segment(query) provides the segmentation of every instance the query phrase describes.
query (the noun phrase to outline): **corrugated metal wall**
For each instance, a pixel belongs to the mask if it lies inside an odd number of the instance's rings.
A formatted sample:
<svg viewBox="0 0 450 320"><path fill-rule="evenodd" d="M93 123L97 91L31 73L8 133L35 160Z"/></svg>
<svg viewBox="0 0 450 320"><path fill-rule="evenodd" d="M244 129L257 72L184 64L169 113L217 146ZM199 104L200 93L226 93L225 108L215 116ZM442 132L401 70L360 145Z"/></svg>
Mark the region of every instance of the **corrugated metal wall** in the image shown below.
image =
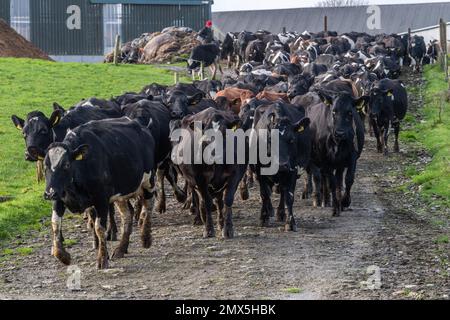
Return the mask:
<svg viewBox="0 0 450 320"><path fill-rule="evenodd" d="M102 5L98 4L92 4L87 0L30 0L30 7L31 35L31 41L39 47L50 54L55 55L103 55L103 18Z"/></svg>
<svg viewBox="0 0 450 320"><path fill-rule="evenodd" d="M50 55L55 56L101 56L112 51L116 34L121 34L122 42L130 41L145 32L156 32L170 26L185 26L199 31L204 25L205 21L211 19L211 9L210 4L170 5L162 4L105 4L93 3L89 0L0 0L0 17L6 20L14 29Z"/></svg>
<svg viewBox="0 0 450 320"><path fill-rule="evenodd" d="M0 19L2 19L8 23L9 25L10 21L10 0L0 0Z"/></svg>
<svg viewBox="0 0 450 320"><path fill-rule="evenodd" d="M122 33L123 41L129 41L139 36L143 33L160 31L166 27L173 26L183 26L198 30L202 28L207 20L210 19L210 5L189 6L175 5L149 5L127 4L122 4Z"/></svg>
<svg viewBox="0 0 450 320"><path fill-rule="evenodd" d="M11 27L28 40L30 40L30 0L11 0L10 7L10 16L11 14L10 23Z"/></svg>

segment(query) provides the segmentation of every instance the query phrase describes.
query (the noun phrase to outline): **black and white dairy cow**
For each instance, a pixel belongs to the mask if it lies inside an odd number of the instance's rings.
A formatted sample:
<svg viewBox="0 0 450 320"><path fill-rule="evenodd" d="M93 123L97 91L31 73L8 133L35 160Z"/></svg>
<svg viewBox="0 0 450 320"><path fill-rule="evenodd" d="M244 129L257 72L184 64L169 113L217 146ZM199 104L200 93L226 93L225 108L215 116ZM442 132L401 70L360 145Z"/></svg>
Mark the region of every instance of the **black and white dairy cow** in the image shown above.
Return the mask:
<svg viewBox="0 0 450 320"><path fill-rule="evenodd" d="M127 200L133 197L141 196L144 200L141 215L141 238L143 247L148 248L151 244L151 215L154 199L155 143L149 129L128 118L121 118L89 122L69 132L63 141L51 144L45 157L44 164L46 181L45 198L53 201L52 225L53 233L52 254L65 264L70 264L70 255L64 250L62 231L62 219L66 208L73 212L82 212L90 208L95 219L95 232L98 238L98 246L97 267L101 269L108 267L108 255L106 241L106 226L110 205L114 203L120 212L122 220L121 240L112 257L121 258L127 253L132 226L132 215L129 210Z"/></svg>
<svg viewBox="0 0 450 320"><path fill-rule="evenodd" d="M394 128L395 140L394 151L399 153L399 147L398 138L400 130L400 123L404 118L406 114L408 105L408 100L406 88L402 82L398 80L384 79L374 83L371 89L370 94L369 108L370 112L370 122L377 140L377 148L379 153L383 152L386 156L388 153L388 139L391 126Z"/></svg>
<svg viewBox="0 0 450 320"><path fill-rule="evenodd" d="M328 185L331 192L333 204L333 215L339 216L342 209L351 206L351 189L354 182L357 161L362 153L364 142L364 129L363 124L357 112L357 106L367 99L367 97L357 98L346 92L331 92L318 89L318 93L323 102L307 107L307 116L311 119L312 149L311 162L307 171L313 175L313 203L315 207L328 197ZM343 176L346 169L345 186L345 193L343 197L341 193L343 187Z"/></svg>
<svg viewBox="0 0 450 320"><path fill-rule="evenodd" d="M205 67L211 67L212 75L212 79L216 79L215 78L217 71L217 67L223 74L220 64L217 63L220 58L220 49L218 45L214 43L210 43L208 44L203 44L198 46L193 49L187 62L188 66L188 70L192 71L196 69L200 68L201 64Z"/></svg>
<svg viewBox="0 0 450 320"><path fill-rule="evenodd" d="M270 146L276 142L271 138L278 138L279 149L274 151L277 155L271 152L272 161L278 166L278 170L272 173L263 171L271 167L258 158L257 165L251 165L252 170L256 173L260 186L260 193L262 201L261 215L260 217L262 226L268 226L270 219L274 214L271 199L272 188L275 184L279 185L280 193L280 203L277 212L277 220L285 223L285 231L297 231L297 225L293 213L294 194L296 185L298 168L304 167L309 163L311 151L311 139L309 129L310 119L306 117L304 108L280 102L273 103L275 104L259 106L255 111L254 125L253 126L254 130L252 134L257 134L259 138L267 141L267 145ZM285 206L289 212L287 217L285 213ZM266 136L260 135L265 132Z"/></svg>
<svg viewBox="0 0 450 320"><path fill-rule="evenodd" d="M214 200L218 215L218 228L221 232L223 238L233 238L234 232L232 218L232 208L236 191L242 178L246 172L247 164L237 164L236 151L238 146L234 145L233 150L227 150L227 130L235 130L241 121L237 116L229 112L209 108L201 112L186 117L173 123L172 129L183 129L179 135L172 131L172 136L174 147L172 157L186 181L189 188L193 190L192 199L200 210L201 219L204 225L203 238L215 237L215 232L212 217L212 205ZM210 129L216 134L221 135L224 139L210 139L201 133L202 139L194 140L194 130L200 130L195 127L195 123L201 123L204 131ZM210 148L217 150L222 147L223 153L210 154L209 158L205 157L194 163L196 155L194 150L200 150L202 155L206 154L205 149ZM234 163L227 163L227 154L231 151L234 158ZM190 154L190 160L185 161L180 158L186 156L185 152ZM197 143L198 149L193 145ZM219 146L220 141L224 144Z"/></svg>

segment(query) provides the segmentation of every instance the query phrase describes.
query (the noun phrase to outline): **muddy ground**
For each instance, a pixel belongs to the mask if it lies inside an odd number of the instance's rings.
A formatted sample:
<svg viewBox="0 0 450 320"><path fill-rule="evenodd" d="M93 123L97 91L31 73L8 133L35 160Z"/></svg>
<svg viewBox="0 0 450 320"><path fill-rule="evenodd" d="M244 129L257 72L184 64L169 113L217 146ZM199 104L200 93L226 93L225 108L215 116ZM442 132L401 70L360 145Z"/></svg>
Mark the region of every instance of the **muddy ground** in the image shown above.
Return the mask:
<svg viewBox="0 0 450 320"><path fill-rule="evenodd" d="M50 255L51 240L48 219L44 222L46 227L25 237L16 239L9 248L32 248L32 252L4 256L0 262L0 298L5 299L248 299L449 299L450 292L449 263L450 246L444 235L449 235L448 208L428 207L422 203L413 189L401 193L394 190L406 181L400 170L409 164L424 165L428 158L420 148L402 146L401 154L385 157L377 153L373 138L368 137L368 143L358 166L357 178L353 191L353 203L350 210L335 219L331 215L331 209L313 209L309 201L301 200L302 182L298 183L295 209L299 230L295 233L285 233L281 224L274 222L271 228L258 227L260 204L257 185L251 189L251 199L247 201L236 200L234 212L235 238L231 240L202 239L202 227L192 226L192 217L175 202L169 190L168 214L154 215L153 244L151 249L142 249L136 232L134 232L128 255L123 259L110 262L111 269L105 272L96 270L90 235L81 216L70 216L64 223L64 236L74 244L68 249L72 256L72 263L81 269L81 291L67 290L67 268ZM369 289L366 281L373 279L368 272L369 267L380 271L381 289ZM420 107L421 96L411 96L411 107ZM420 79L407 78L408 85L420 83ZM109 243L110 254L115 244Z"/></svg>

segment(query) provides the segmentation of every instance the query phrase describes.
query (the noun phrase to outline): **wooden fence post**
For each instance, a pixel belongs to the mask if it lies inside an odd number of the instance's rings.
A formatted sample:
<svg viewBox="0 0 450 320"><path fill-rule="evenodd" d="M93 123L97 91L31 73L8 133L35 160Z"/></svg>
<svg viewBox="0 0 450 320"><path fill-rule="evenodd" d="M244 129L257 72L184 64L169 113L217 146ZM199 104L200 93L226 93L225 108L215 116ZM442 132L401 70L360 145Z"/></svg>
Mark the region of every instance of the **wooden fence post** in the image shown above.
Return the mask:
<svg viewBox="0 0 450 320"><path fill-rule="evenodd" d="M114 65L117 65L119 61L120 44L120 36L121 35L117 34L115 40L114 53L114 60L113 58Z"/></svg>
<svg viewBox="0 0 450 320"><path fill-rule="evenodd" d="M202 60L200 67L200 80L203 81L204 79L204 64Z"/></svg>
<svg viewBox="0 0 450 320"><path fill-rule="evenodd" d="M174 73L174 82L176 86L179 82L179 74L176 70Z"/></svg>
<svg viewBox="0 0 450 320"><path fill-rule="evenodd" d="M326 16L324 16L324 31L327 32L328 30L328 17Z"/></svg>

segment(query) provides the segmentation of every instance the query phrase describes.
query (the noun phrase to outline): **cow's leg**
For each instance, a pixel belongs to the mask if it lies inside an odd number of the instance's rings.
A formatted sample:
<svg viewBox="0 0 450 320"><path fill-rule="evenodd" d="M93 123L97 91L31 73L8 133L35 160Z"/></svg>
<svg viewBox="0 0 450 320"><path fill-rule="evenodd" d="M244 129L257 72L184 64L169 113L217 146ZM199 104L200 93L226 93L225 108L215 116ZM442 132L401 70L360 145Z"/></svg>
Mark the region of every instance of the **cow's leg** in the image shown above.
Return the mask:
<svg viewBox="0 0 450 320"><path fill-rule="evenodd" d="M312 198L313 204L312 202L313 207L317 208L321 203L322 197L325 197L322 193L322 184L327 182L326 181L322 181L322 177L320 173L319 169L315 168L316 169L312 170L313 188Z"/></svg>
<svg viewBox="0 0 450 320"><path fill-rule="evenodd" d="M175 169L172 164L168 163L164 164L166 165L164 172L165 172L165 176L168 181L172 187L176 200L180 203L182 203L186 201L186 192L179 187L178 184L177 173Z"/></svg>
<svg viewBox="0 0 450 320"><path fill-rule="evenodd" d="M191 215L195 216L194 217L193 225L203 225L203 220L201 216L200 209L199 211L200 206L199 199L197 194L195 191L191 191Z"/></svg>
<svg viewBox="0 0 450 320"><path fill-rule="evenodd" d="M186 210L191 208L193 199L192 199L194 192L192 192L192 188L188 187L187 183L185 186L185 191L187 196L183 206L183 210ZM192 215L192 210L191 213Z"/></svg>
<svg viewBox="0 0 450 320"><path fill-rule="evenodd" d="M248 169L245 176L246 176L247 180L247 186L248 188L252 188L254 185L254 176L252 171L249 167Z"/></svg>
<svg viewBox="0 0 450 320"><path fill-rule="evenodd" d="M231 55L227 55L227 68L230 69L231 67Z"/></svg>
<svg viewBox="0 0 450 320"><path fill-rule="evenodd" d="M224 217L225 222L222 231L222 237L225 239L229 239L234 237L234 230L232 218L232 208L234 201L235 194L237 190L240 181L241 181L247 170L247 165L241 165L234 176L233 176L228 179L228 183L224 195L224 202L225 206Z"/></svg>
<svg viewBox="0 0 450 320"><path fill-rule="evenodd" d="M384 151L384 155L387 156L388 154L388 141L390 128L389 124L385 125L384 127L382 143L383 142Z"/></svg>
<svg viewBox="0 0 450 320"><path fill-rule="evenodd" d="M64 240L62 234L62 219L65 211L65 207L62 201L57 200L53 202L52 219L53 244L51 253L63 263L69 266L71 259L70 254L64 249L63 242Z"/></svg>
<svg viewBox="0 0 450 320"><path fill-rule="evenodd" d="M157 199L155 207L155 211L159 213L163 213L166 212L166 199L164 187L164 180L165 172L164 168L159 167L157 170L157 188L158 190L157 195Z"/></svg>
<svg viewBox="0 0 450 320"><path fill-rule="evenodd" d="M286 187L284 192L284 196L288 211L288 216L286 220L285 226L285 230L286 232L291 231L296 232L297 230L297 225L293 212L294 196L296 184L296 179L295 175L290 175L287 179L289 180Z"/></svg>
<svg viewBox="0 0 450 320"><path fill-rule="evenodd" d="M302 199L308 199L311 197L312 189L312 177L311 170L309 169L307 169L304 181L304 189L302 193Z"/></svg>
<svg viewBox="0 0 450 320"><path fill-rule="evenodd" d="M395 119L393 123L393 125L395 137L394 152L398 153L399 152L400 152L399 144L399 140L400 124L399 120Z"/></svg>
<svg viewBox="0 0 450 320"><path fill-rule="evenodd" d="M97 259L97 269L104 269L108 268L108 254L107 247L106 232L108 216L108 207L110 207L106 204L100 206L96 206L96 210L97 214L95 222L95 229L97 236L99 240L99 245Z"/></svg>
<svg viewBox="0 0 450 320"><path fill-rule="evenodd" d="M321 193L322 207L325 208L330 206L330 178L325 174L321 172Z"/></svg>
<svg viewBox="0 0 450 320"><path fill-rule="evenodd" d="M263 227L269 227L270 217L273 216L273 212L274 210L272 206L271 199L272 187L269 182L264 176L259 176L258 174L258 178L260 186L260 194L262 202L261 213L260 219L262 228Z"/></svg>
<svg viewBox="0 0 450 320"><path fill-rule="evenodd" d="M342 168L340 168L336 170L335 178L336 176L336 195L337 201L339 205L341 211L343 211L342 201L342 197L343 179L343 173L344 169Z"/></svg>
<svg viewBox="0 0 450 320"><path fill-rule="evenodd" d="M370 123L374 133L375 137L377 141L377 149L378 153L382 153L383 151L383 147L380 135L380 131L378 126L375 120L371 119L370 118Z"/></svg>
<svg viewBox="0 0 450 320"><path fill-rule="evenodd" d="M241 199L244 200L244 201L249 199L249 195L247 175L245 173L244 176L242 180L239 185L240 195Z"/></svg>
<svg viewBox="0 0 450 320"><path fill-rule="evenodd" d="M285 185L280 183L280 200L279 205L277 209L276 216L276 220L279 222L285 222L286 218L285 207L285 198L287 190Z"/></svg>
<svg viewBox="0 0 450 320"><path fill-rule="evenodd" d="M198 181L198 183L195 190L196 190L200 205L199 208L201 215L202 220L204 224L204 228L203 237L206 238L210 238L215 237L215 232L211 213L212 205L212 199L209 193L208 188L208 183L202 179L202 181Z"/></svg>
<svg viewBox="0 0 450 320"><path fill-rule="evenodd" d="M217 214L217 229L220 231L222 231L224 226L224 208L223 193L222 193L216 197L215 198L214 202L215 202Z"/></svg>
<svg viewBox="0 0 450 320"><path fill-rule="evenodd" d="M91 225L90 228L93 234L93 244L92 246L94 250L98 250L99 246L99 240L97 234L95 230L95 222L97 215L97 214L94 207L91 207L84 211L89 215L89 224Z"/></svg>
<svg viewBox="0 0 450 320"><path fill-rule="evenodd" d="M346 208L350 207L351 203L351 189L354 182L356 169L357 158L358 157L354 156L353 157L351 164L347 169L345 180L345 193L342 199L342 208Z"/></svg>
<svg viewBox="0 0 450 320"><path fill-rule="evenodd" d="M113 259L123 258L125 253L127 253L128 249L130 236L132 231L132 224L133 216L130 212L126 201L117 201L115 204L120 214L122 223L121 228L121 238L119 244L115 249L112 256Z"/></svg>
<svg viewBox="0 0 450 320"><path fill-rule="evenodd" d="M143 205L141 215L142 224L141 225L141 243L144 248L150 248L152 242L152 238L151 229L152 225L151 216L153 211L155 190L154 184L154 180L153 175L149 181L148 185L144 186L143 191Z"/></svg>
<svg viewBox="0 0 450 320"><path fill-rule="evenodd" d="M118 231L115 219L115 214L114 205L112 204L110 204L109 211L109 216L107 234L107 240L112 241L117 241L117 233Z"/></svg>
<svg viewBox="0 0 450 320"><path fill-rule="evenodd" d="M331 191L332 199L333 212L333 216L340 216L341 208L340 199L337 198L337 180L335 174L331 171L327 171L326 175L328 179Z"/></svg>

